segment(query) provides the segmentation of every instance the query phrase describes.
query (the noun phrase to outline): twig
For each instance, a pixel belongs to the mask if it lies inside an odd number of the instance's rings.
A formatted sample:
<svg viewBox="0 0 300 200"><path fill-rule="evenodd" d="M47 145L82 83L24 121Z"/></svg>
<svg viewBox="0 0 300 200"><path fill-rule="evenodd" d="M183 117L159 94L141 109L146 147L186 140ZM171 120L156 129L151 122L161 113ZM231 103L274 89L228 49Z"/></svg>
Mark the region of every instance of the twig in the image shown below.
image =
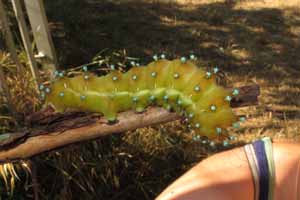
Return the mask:
<svg viewBox="0 0 300 200"><path fill-rule="evenodd" d="M32 184L34 195L34 200L39 200L39 189L37 175L37 170L34 160L28 160L29 165L31 172L31 176Z"/></svg>

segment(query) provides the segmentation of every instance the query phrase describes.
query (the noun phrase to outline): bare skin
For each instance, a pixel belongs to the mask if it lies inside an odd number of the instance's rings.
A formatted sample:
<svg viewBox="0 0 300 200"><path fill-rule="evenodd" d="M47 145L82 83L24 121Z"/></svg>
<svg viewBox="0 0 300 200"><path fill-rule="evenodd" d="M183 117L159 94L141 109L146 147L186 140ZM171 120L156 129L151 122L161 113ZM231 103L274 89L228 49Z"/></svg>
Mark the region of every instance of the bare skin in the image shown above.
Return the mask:
<svg viewBox="0 0 300 200"><path fill-rule="evenodd" d="M243 148L237 148L235 149L219 153L204 160L198 164L175 181L158 196L155 200L198 200L202 199L217 200L254 200L254 189L251 171L245 154ZM290 200L300 200L300 143L284 143L274 143L273 145L276 179L274 199L279 200L287 199Z"/></svg>

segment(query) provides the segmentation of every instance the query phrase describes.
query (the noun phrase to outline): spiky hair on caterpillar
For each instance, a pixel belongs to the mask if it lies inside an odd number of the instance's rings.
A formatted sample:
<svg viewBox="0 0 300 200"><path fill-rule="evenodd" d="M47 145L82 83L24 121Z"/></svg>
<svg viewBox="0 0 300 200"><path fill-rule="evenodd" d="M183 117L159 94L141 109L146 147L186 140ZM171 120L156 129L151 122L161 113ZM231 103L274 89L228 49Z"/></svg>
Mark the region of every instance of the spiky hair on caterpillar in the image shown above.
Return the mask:
<svg viewBox="0 0 300 200"><path fill-rule="evenodd" d="M234 89L232 93L216 83L216 77L219 70L215 68L211 71L206 71L196 66L194 62L195 56L191 55L189 59L182 57L180 59L168 60L163 56L154 56L154 61L145 66L139 66L135 63L132 63L133 67L128 71L124 73L114 69L108 74L101 77L89 72L86 66L83 67L84 74L68 77L61 72L56 72L57 79L48 87L41 85L41 93L45 100L46 105L50 104L59 112L63 112L69 109L83 111L102 113L109 123L116 122L118 113L132 109L139 113L144 111L149 106L159 106L171 111L174 111L186 118L190 126L197 134L211 138L223 138L226 129L230 126L238 127L237 119L230 106L231 97L238 94L238 90Z"/></svg>

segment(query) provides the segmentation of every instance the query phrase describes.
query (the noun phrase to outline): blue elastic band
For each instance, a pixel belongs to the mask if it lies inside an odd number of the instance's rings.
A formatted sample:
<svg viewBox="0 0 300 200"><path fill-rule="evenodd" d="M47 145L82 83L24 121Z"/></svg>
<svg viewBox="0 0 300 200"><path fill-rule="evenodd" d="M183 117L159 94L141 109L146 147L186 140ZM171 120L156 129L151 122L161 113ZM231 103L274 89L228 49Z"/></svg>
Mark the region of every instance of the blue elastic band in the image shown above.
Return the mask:
<svg viewBox="0 0 300 200"><path fill-rule="evenodd" d="M269 190L269 171L267 158L265 150L264 142L260 140L253 142L253 145L257 159L259 168L259 178L260 176L259 184L260 182L259 189L259 200L268 200Z"/></svg>

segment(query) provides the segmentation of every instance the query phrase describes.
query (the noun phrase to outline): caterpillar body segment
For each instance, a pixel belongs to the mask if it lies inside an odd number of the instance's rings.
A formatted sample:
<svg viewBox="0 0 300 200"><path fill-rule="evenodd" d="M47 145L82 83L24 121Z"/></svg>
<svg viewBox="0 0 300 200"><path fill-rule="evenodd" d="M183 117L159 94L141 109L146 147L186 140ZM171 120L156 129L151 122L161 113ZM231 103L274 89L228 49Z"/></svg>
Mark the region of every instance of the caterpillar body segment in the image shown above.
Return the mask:
<svg viewBox="0 0 300 200"><path fill-rule="evenodd" d="M197 133L211 138L218 137L225 132L226 128L236 122L237 120L230 107L230 93L216 83L215 73L207 72L198 67L192 62L188 60L178 59L172 61L164 59L159 59L145 66L131 68L128 72L124 73L114 70L109 74L99 77L85 71L83 75L79 75L70 78L66 77L61 77L56 80L46 94L46 104L52 104L57 110L62 112L68 109L72 109L102 113L106 119L110 122L117 120L118 113L124 111L132 109L138 112L142 112L149 106L160 106L183 115L188 119L190 125Z"/></svg>

